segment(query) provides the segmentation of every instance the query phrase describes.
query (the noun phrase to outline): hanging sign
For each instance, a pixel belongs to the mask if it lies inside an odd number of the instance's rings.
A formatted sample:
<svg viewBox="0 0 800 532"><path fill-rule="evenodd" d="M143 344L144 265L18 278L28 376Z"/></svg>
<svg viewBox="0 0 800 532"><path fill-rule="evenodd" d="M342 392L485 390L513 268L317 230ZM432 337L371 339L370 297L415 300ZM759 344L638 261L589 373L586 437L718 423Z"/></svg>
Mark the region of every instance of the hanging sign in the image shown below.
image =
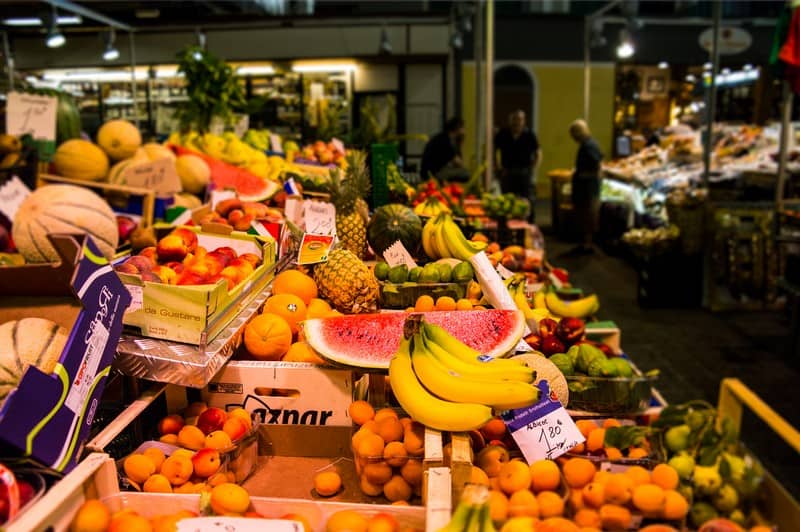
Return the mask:
<svg viewBox="0 0 800 532"><path fill-rule="evenodd" d="M752 36L747 30L737 27L721 27L718 44L718 50L721 55L732 55L740 53L750 48L752 41ZM713 28L708 28L699 35L699 45L705 50L711 54L713 45Z"/></svg>

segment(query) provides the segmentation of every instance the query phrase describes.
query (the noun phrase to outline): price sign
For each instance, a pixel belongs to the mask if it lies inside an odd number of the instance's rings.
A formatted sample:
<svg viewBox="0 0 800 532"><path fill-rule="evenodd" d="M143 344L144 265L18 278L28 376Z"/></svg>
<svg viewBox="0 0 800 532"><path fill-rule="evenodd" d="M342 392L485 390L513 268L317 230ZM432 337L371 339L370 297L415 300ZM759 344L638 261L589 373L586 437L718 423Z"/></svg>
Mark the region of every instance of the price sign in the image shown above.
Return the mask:
<svg viewBox="0 0 800 532"><path fill-rule="evenodd" d="M279 135L274 134L270 134L269 136L271 151L278 153L283 153L283 149Z"/></svg>
<svg viewBox="0 0 800 532"><path fill-rule="evenodd" d="M28 188L17 176L14 176L0 187L0 211L8 220L13 222L15 215L23 201L29 196L31 192Z"/></svg>
<svg viewBox="0 0 800 532"><path fill-rule="evenodd" d="M125 286L131 295L131 303L124 313L132 313L143 308L143 300L144 296L143 292L144 288L143 286L135 285L130 285L126 284Z"/></svg>
<svg viewBox="0 0 800 532"><path fill-rule="evenodd" d="M541 397L539 402L529 407L510 410L503 413L502 417L515 441L529 464L542 459L554 459L563 454L576 445L585 441L585 439L567 412L562 406L554 392L550 391L548 381L542 380L537 385L541 392Z"/></svg>
<svg viewBox="0 0 800 532"><path fill-rule="evenodd" d="M496 269L501 278L505 280L508 279L514 275L514 273L504 266L502 264L498 263Z"/></svg>
<svg viewBox="0 0 800 532"><path fill-rule="evenodd" d="M340 152L340 153L344 154L346 151L345 147L342 141L336 138L332 138L331 143L336 151Z"/></svg>
<svg viewBox="0 0 800 532"><path fill-rule="evenodd" d="M305 232L326 235L336 235L336 228L335 217L336 213L334 205L330 203L311 200L303 201L303 217L305 224Z"/></svg>
<svg viewBox="0 0 800 532"><path fill-rule="evenodd" d="M398 240L387 248L382 254L383 258L390 267L405 264L409 270L418 266L410 254L403 245L400 240Z"/></svg>
<svg viewBox="0 0 800 532"><path fill-rule="evenodd" d="M18 136L28 134L37 140L55 141L56 135L56 118L57 98L48 96L35 95L16 92L10 92L7 97L6 132L11 135Z"/></svg>
<svg viewBox="0 0 800 532"><path fill-rule="evenodd" d="M181 184L175 168L175 163L169 158L163 158L155 161L133 165L129 165L122 174L122 182L128 186L153 190L160 196L168 196L176 193L181 190Z"/></svg>
<svg viewBox="0 0 800 532"><path fill-rule="evenodd" d="M303 532L305 526L298 521L279 519L259 519L236 517L223 517L199 517L180 520L175 524L177 532L211 532L215 531L224 532Z"/></svg>
<svg viewBox="0 0 800 532"><path fill-rule="evenodd" d="M561 289L564 285L564 283L554 274L549 272L548 277L553 285L557 289Z"/></svg>
<svg viewBox="0 0 800 532"><path fill-rule="evenodd" d="M298 255L298 264L310 264L328 261L328 256L334 243L334 236L323 234L314 234L306 233L303 237Z"/></svg>
<svg viewBox="0 0 800 532"><path fill-rule="evenodd" d="M239 118L236 123L233 127L234 133L238 138L242 138L242 137L246 132L249 128L249 115L244 114L242 115L236 115L240 117Z"/></svg>
<svg viewBox="0 0 800 532"><path fill-rule="evenodd" d="M300 198L288 197L285 202L284 209L285 218L299 227L303 225L303 200Z"/></svg>

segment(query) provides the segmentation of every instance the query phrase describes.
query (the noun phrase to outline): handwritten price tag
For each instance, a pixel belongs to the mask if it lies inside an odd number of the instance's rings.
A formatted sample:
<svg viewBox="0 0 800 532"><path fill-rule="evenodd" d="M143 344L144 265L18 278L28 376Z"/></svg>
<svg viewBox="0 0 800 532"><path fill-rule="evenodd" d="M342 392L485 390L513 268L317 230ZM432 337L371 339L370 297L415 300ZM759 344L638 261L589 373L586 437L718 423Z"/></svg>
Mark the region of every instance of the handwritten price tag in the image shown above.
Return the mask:
<svg viewBox="0 0 800 532"><path fill-rule="evenodd" d="M155 161L128 166L123 173L122 180L128 186L153 190L160 196L173 195L181 190L181 184L175 168L175 163L169 158L163 158Z"/></svg>
<svg viewBox="0 0 800 532"><path fill-rule="evenodd" d="M550 393L549 384L545 379L537 384L541 391L541 398L539 402L527 408L510 410L503 413L502 417L515 441L529 464L542 459L554 459L563 454L576 445L585 441L585 439L554 393Z"/></svg>
<svg viewBox="0 0 800 532"><path fill-rule="evenodd" d="M498 263L496 268L498 273L503 280L504 280L508 279L514 275L514 273L504 266L502 264Z"/></svg>
<svg viewBox="0 0 800 532"><path fill-rule="evenodd" d="M340 152L340 153L344 154L346 151L344 144L342 141L336 138L332 138L331 143L336 151Z"/></svg>
<svg viewBox="0 0 800 532"><path fill-rule="evenodd" d="M24 200L29 196L31 192L28 188L17 176L14 176L0 187L0 211L9 221L13 221L17 211Z"/></svg>
<svg viewBox="0 0 800 532"><path fill-rule="evenodd" d="M336 211L333 204L325 202L311 200L303 201L303 217L305 224L305 232L310 233L328 235L336 235L336 226L335 219Z"/></svg>
<svg viewBox="0 0 800 532"><path fill-rule="evenodd" d="M235 517L199 517L195 518L183 519L176 523L176 532L211 532L215 531L224 532L303 532L304 528L303 524L298 521L279 519L259 519Z"/></svg>
<svg viewBox="0 0 800 532"><path fill-rule="evenodd" d="M271 151L278 153L283 153L283 149L279 135L274 134L270 134L269 136Z"/></svg>
<svg viewBox="0 0 800 532"><path fill-rule="evenodd" d="M391 267L403 264L407 266L409 270L418 266L410 254L403 245L400 240L398 240L387 248L382 255L387 264Z"/></svg>
<svg viewBox="0 0 800 532"><path fill-rule="evenodd" d="M42 140L55 141L56 135L56 118L57 98L48 96L35 95L16 92L10 92L7 98L6 132L11 135L18 136L29 134L36 140Z"/></svg>

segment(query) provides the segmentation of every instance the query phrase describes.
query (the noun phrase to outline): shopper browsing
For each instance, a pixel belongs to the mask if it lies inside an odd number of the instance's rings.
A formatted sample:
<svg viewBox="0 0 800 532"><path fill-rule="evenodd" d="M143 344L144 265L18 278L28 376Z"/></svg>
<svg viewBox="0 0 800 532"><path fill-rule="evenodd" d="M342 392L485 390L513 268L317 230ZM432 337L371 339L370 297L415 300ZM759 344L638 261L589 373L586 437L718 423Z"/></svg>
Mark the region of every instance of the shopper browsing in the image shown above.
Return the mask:
<svg viewBox="0 0 800 532"><path fill-rule="evenodd" d="M464 124L462 118L454 117L446 122L444 131L433 136L425 146L421 161L420 175L422 179L426 180L433 176L441 181L456 180L467 180L469 175L463 164L461 157L461 145L464 139Z"/></svg>
<svg viewBox="0 0 800 532"><path fill-rule="evenodd" d="M576 220L582 236L581 251L590 253L594 251L592 244L593 236L596 229L600 203L600 164L603 158L603 154L595 140L591 136L589 128L586 122L582 120L576 120L570 126L569 131L571 136L579 145L576 157L575 170L572 179L572 199Z"/></svg>
<svg viewBox="0 0 800 532"><path fill-rule="evenodd" d="M516 110L509 115L507 127L500 130L495 137L495 146L499 153L498 171L501 187L503 193L512 193L530 201L530 211L529 220L534 223L535 191L535 172L541 157L541 149L536 135L525 124L525 113L521 110Z"/></svg>

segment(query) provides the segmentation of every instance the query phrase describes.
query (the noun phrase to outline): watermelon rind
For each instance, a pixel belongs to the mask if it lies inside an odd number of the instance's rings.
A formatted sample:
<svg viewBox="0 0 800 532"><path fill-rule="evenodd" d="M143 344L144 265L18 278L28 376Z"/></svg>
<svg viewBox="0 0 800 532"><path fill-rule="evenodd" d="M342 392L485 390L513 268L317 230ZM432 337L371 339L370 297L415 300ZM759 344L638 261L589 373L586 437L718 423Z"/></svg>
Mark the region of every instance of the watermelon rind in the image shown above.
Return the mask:
<svg viewBox="0 0 800 532"><path fill-rule="evenodd" d="M264 182L264 189L260 192L252 194L244 194L237 190L237 195L240 200L244 202L256 202L265 201L273 197L282 187L277 182L266 180Z"/></svg>
<svg viewBox="0 0 800 532"><path fill-rule="evenodd" d="M305 320L302 324L304 337L311 347L326 360L340 366L373 370L388 370L390 361L399 343L404 321L412 313L400 312L350 315ZM426 321L439 325L463 342L492 357L501 358L512 354L523 334L525 327L524 315L519 310L436 311L421 313ZM327 329L335 325L341 332L340 338L328 338ZM374 331L375 340L385 344L370 351L370 331ZM394 336L398 344L394 346ZM477 342L484 342L483 347ZM490 346L484 344L492 342Z"/></svg>

